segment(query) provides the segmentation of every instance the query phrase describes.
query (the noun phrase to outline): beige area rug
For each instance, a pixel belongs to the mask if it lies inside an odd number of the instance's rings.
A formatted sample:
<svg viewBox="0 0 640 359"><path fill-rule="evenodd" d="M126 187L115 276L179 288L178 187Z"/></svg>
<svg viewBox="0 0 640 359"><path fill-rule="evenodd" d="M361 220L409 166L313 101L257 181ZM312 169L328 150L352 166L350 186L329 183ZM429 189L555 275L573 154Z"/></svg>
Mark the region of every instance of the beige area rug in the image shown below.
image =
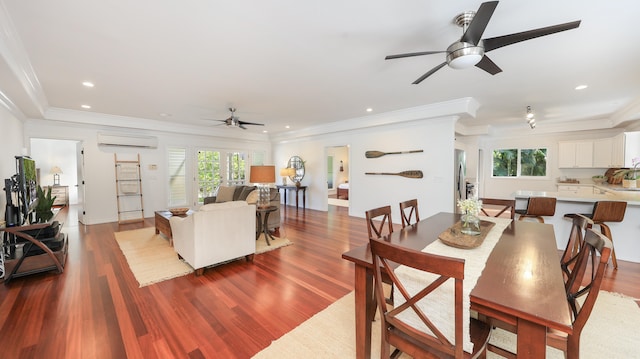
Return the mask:
<svg viewBox="0 0 640 359"><path fill-rule="evenodd" d="M256 241L256 254L264 253L273 250L286 246L294 244L289 239L285 238L274 237L276 240L269 239L270 246L267 244L264 237L264 234L260 234L262 235Z"/></svg>
<svg viewBox="0 0 640 359"><path fill-rule="evenodd" d="M193 268L179 258L177 254L169 244L168 239L163 236L155 234L155 227L148 227L146 228L115 233L115 238L122 251L133 274L141 287L182 276L194 272Z"/></svg>
<svg viewBox="0 0 640 359"><path fill-rule="evenodd" d="M354 293L351 292L274 342L268 347L253 357L257 359L274 358L303 358L308 359L319 358L355 358L354 299ZM602 291L599 296L590 318L582 333L581 344L581 358L590 359L624 359L636 357L640 343L640 310L633 299L613 293ZM514 351L516 336L506 332L493 330L491 342ZM379 339L380 331L379 322L373 322L371 358L379 358ZM563 353L552 348L547 348L547 358L564 358ZM493 359L502 358L490 351L486 357ZM403 354L400 358L410 358Z"/></svg>
<svg viewBox="0 0 640 359"><path fill-rule="evenodd" d="M348 200L332 198L328 198L328 204L342 207L349 207L349 202Z"/></svg>
<svg viewBox="0 0 640 359"><path fill-rule="evenodd" d="M178 277L186 275L195 271L191 266L179 258L177 254L169 244L168 239L163 236L155 234L155 227L148 227L146 228L115 233L115 238L121 249L133 274L141 287ZM281 238L275 237L275 240L270 240L271 246L267 245L263 235L256 241L256 254L267 252L275 249L294 244L286 238Z"/></svg>

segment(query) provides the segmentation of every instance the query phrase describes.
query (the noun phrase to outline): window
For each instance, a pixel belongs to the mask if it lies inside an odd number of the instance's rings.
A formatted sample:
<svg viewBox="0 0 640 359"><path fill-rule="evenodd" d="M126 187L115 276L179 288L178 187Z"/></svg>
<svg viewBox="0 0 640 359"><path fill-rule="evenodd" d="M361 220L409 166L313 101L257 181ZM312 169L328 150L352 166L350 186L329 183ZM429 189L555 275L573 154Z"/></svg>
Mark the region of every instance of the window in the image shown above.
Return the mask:
<svg viewBox="0 0 640 359"><path fill-rule="evenodd" d="M493 151L492 176L495 177L547 177L547 148L540 148L538 149L499 149Z"/></svg>
<svg viewBox="0 0 640 359"><path fill-rule="evenodd" d="M197 169L198 167L197 178L198 194L197 196L199 205L203 203L205 197L213 196L216 190L222 182L222 178L220 168L220 151L200 150L197 157Z"/></svg>
<svg viewBox="0 0 640 359"><path fill-rule="evenodd" d="M236 152L231 152L227 154L227 180L229 186L240 185L245 184L246 168L246 156L244 153Z"/></svg>
<svg viewBox="0 0 640 359"><path fill-rule="evenodd" d="M187 203L186 188L186 148L169 147L168 150L168 162L169 186L169 206L184 205Z"/></svg>

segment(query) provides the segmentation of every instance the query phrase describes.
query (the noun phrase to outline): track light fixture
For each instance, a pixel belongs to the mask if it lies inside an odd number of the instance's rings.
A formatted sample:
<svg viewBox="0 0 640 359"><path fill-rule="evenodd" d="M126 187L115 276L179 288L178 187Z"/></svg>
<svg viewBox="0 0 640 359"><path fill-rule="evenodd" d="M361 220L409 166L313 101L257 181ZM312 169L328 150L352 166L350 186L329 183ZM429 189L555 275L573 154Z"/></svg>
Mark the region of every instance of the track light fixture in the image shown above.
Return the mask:
<svg viewBox="0 0 640 359"><path fill-rule="evenodd" d="M531 128L532 129L534 129L536 127L535 118L534 114L531 108L531 106L527 106L527 110L526 117L525 119Z"/></svg>

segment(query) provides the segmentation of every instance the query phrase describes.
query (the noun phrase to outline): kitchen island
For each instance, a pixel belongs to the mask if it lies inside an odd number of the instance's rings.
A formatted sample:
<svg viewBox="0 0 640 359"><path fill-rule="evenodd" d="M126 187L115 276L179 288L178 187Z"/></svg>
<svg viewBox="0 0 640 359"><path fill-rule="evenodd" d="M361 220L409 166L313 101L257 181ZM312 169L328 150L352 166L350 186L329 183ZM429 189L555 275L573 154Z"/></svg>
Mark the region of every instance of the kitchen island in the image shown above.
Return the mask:
<svg viewBox="0 0 640 359"><path fill-rule="evenodd" d="M581 191L574 191L562 190L554 192L519 190L512 194L516 201L516 209L526 208L528 198L536 196L545 197L555 197L557 200L555 216L551 217L544 217L545 222L554 226L558 248L564 250L567 242L571 226L571 221L563 216L568 213L592 213L594 202L601 201L624 201L628 203L623 223L609 223L618 260L622 260L640 263L640 190L628 190L619 185L601 184L582 184L574 184L581 187ZM592 192L585 191L584 186L592 186ZM600 227L596 225L595 229L599 231ZM568 184L562 183L563 188Z"/></svg>

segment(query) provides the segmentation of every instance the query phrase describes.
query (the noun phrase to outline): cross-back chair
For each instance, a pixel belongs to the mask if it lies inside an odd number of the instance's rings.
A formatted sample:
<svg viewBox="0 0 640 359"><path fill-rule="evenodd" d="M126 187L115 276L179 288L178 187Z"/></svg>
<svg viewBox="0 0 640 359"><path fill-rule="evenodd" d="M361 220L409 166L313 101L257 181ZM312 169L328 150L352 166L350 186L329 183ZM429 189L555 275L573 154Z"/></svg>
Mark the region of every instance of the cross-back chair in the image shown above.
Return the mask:
<svg viewBox="0 0 640 359"><path fill-rule="evenodd" d="M407 226L412 224L411 221L414 220L413 224L414 223L420 222L417 199L412 199L402 202L398 205L400 206L400 211L402 222L402 227L404 228Z"/></svg>
<svg viewBox="0 0 640 359"><path fill-rule="evenodd" d="M572 270L578 257L578 255L584 244L584 234L586 229L591 227L593 223L591 219L579 214L575 214L572 220L572 225L567 244L560 261L561 267L565 279L565 283L568 283Z"/></svg>
<svg viewBox="0 0 640 359"><path fill-rule="evenodd" d="M480 212L487 216L500 217L504 214L508 214L512 220L515 218L515 207L516 203L514 199L505 199L485 198L481 198L483 207ZM489 208L484 208L485 205L493 206L491 209L498 211L499 212L489 214L487 211Z"/></svg>
<svg viewBox="0 0 640 359"><path fill-rule="evenodd" d="M384 206L377 208L372 209L365 211L366 215L368 234L369 238L380 238L393 232L393 225L391 215L391 206ZM387 227L387 231L385 231L385 226Z"/></svg>
<svg viewBox="0 0 640 359"><path fill-rule="evenodd" d="M478 354L485 354L490 332L490 326L475 319L463 319L463 296L464 260L426 253L402 247L378 239L370 238L370 246L373 257L374 279L374 291L377 297L378 308L381 314L381 359L390 357L390 344L396 348L393 358L403 352L415 358L429 357L448 358L469 358ZM453 343L433 322L417 304L416 302L433 300L427 294L453 280L454 288L453 304L454 308L454 336ZM436 275L436 279L411 296L402 281L395 275L394 270L398 264L407 266ZM384 294L382 285L384 277L388 277L407 302L390 309L384 304ZM463 320L470 320L470 334L474 353L463 352ZM398 316L402 313L415 316L432 332L429 333L408 323Z"/></svg>
<svg viewBox="0 0 640 359"><path fill-rule="evenodd" d="M606 267L612 251L612 242L604 235L588 228L584 238L584 244L578 255L576 262L567 284L567 300L571 310L573 331L571 335L552 329L547 329L547 345L563 351L567 359L578 359L580 355L580 337L583 329L592 311L599 293ZM507 358L516 358L515 354L489 344L489 350ZM578 299L582 297L586 297L581 305Z"/></svg>

